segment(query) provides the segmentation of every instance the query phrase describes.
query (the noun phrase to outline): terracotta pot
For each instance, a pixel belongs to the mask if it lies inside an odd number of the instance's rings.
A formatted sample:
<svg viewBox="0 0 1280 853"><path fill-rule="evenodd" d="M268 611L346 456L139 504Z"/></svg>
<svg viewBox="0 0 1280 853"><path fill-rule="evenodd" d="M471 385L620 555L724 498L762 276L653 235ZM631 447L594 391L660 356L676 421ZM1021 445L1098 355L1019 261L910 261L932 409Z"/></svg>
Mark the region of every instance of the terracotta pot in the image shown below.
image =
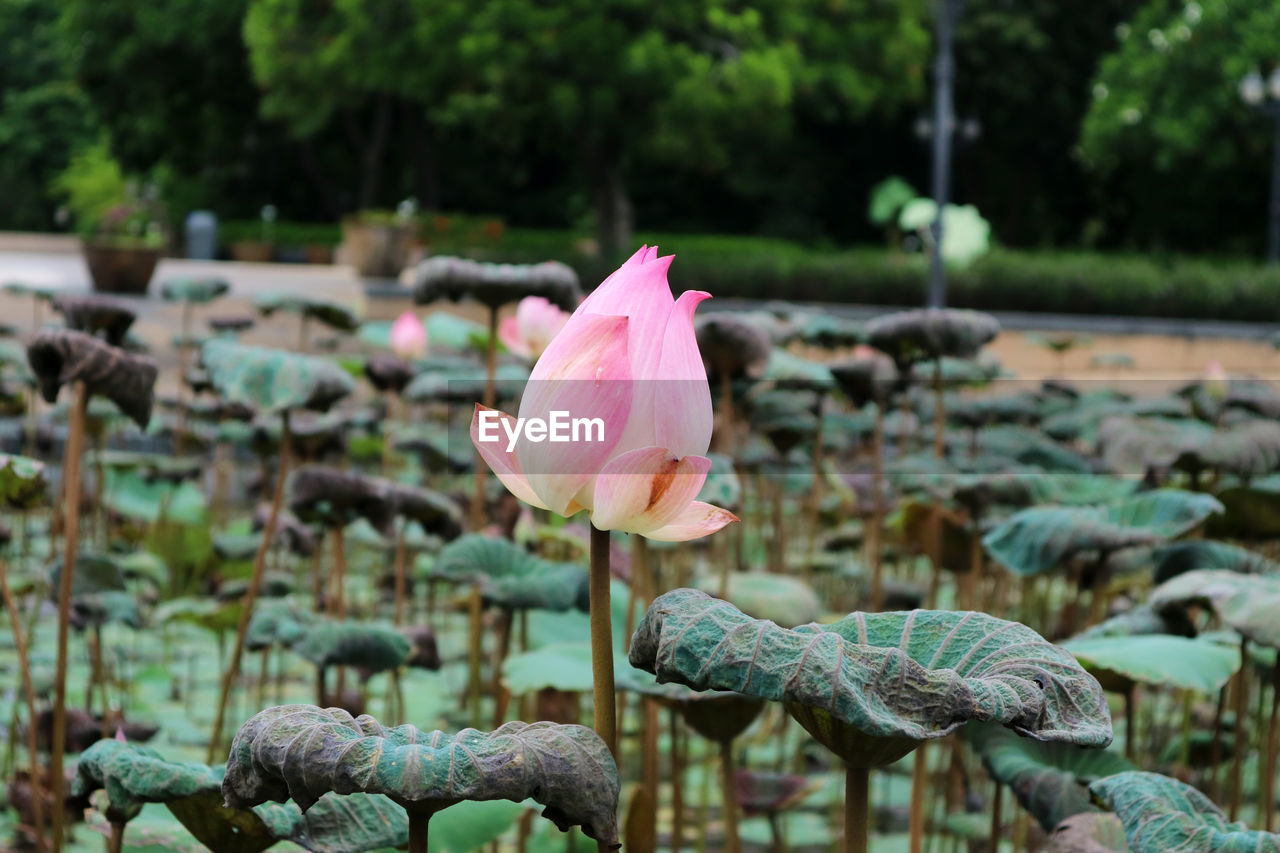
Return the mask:
<svg viewBox="0 0 1280 853"><path fill-rule="evenodd" d="M415 227L410 223L368 223L355 218L348 218L342 222L343 243L341 250L346 261L356 268L359 274L366 277L388 278L397 277L403 268L408 265L411 251L416 240Z"/></svg>
<svg viewBox="0 0 1280 853"><path fill-rule="evenodd" d="M231 243L229 248L233 259L242 262L266 263L274 261L276 248L273 242L254 240L242 240Z"/></svg>
<svg viewBox="0 0 1280 853"><path fill-rule="evenodd" d="M155 269L162 255L162 250L148 247L133 247L93 241L83 241L82 252L90 273L94 290L99 292L138 295L146 294Z"/></svg>
<svg viewBox="0 0 1280 853"><path fill-rule="evenodd" d="M328 265L333 263L334 251L334 247L328 244L322 243L313 243L304 246L305 259L307 263L319 265Z"/></svg>

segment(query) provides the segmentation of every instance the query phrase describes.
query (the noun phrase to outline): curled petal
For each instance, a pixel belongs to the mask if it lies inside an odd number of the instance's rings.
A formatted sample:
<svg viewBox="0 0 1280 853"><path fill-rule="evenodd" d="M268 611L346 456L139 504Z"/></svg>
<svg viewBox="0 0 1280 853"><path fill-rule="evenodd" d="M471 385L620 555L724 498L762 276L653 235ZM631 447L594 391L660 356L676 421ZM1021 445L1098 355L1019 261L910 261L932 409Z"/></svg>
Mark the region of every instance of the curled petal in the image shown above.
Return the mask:
<svg viewBox="0 0 1280 853"><path fill-rule="evenodd" d="M663 527L677 519L699 493L711 464L708 458L697 456L677 457L665 448L649 447L628 452L612 459L601 472L595 483L591 521L600 530L621 530L641 534Z"/></svg>
<svg viewBox="0 0 1280 853"><path fill-rule="evenodd" d="M654 386L655 444L668 448L677 456L704 455L709 446L713 428L713 411L704 363L698 348L693 325L693 315L698 305L711 295L701 291L687 291L680 296L671 312L663 335L659 371L660 380Z"/></svg>
<svg viewBox="0 0 1280 853"><path fill-rule="evenodd" d="M523 503L547 510L547 505L541 500L524 474L516 454L507 450L508 443L506 430L500 425L504 422L514 429L515 419L505 413L477 404L470 427L471 440L484 461L508 490ZM497 415L489 434L498 436L495 441L480 440L481 412L493 412Z"/></svg>
<svg viewBox="0 0 1280 853"><path fill-rule="evenodd" d="M692 501L676 520L662 527L643 534L647 538L659 541L687 541L714 533L728 524L740 520L733 513L702 501Z"/></svg>
<svg viewBox="0 0 1280 853"><path fill-rule="evenodd" d="M518 415L527 422L536 418L548 422L559 414L570 419L599 419L603 425L602 433L592 434L589 440L560 442L531 439L527 431L522 431L514 449L529 483L552 511L565 516L573 499L602 469L625 430L631 410L634 391L628 358L628 321L626 317L575 313L537 362L525 390Z"/></svg>

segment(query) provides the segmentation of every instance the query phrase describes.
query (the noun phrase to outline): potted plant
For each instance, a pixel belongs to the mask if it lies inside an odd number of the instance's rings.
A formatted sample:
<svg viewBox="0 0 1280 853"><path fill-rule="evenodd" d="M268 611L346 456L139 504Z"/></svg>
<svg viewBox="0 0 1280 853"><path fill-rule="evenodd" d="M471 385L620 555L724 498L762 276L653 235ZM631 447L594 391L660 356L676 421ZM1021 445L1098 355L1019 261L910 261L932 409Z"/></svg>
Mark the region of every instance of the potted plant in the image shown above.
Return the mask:
<svg viewBox="0 0 1280 853"><path fill-rule="evenodd" d="M410 199L400 203L395 211L365 210L344 218L342 222L342 255L346 262L356 268L360 275L368 277L395 277L411 263L411 257L418 235L416 202Z"/></svg>
<svg viewBox="0 0 1280 853"><path fill-rule="evenodd" d="M108 293L145 294L166 243L162 206L158 200L155 185L126 176L103 142L75 155L67 169L55 179L55 190L64 196L82 239L82 249L94 290Z"/></svg>
<svg viewBox="0 0 1280 853"><path fill-rule="evenodd" d="M276 206L269 204L263 206L260 213L261 227L258 239L249 238L235 240L230 243L230 252L233 259L241 262L268 263L274 261L276 252L275 233L275 224L278 214Z"/></svg>

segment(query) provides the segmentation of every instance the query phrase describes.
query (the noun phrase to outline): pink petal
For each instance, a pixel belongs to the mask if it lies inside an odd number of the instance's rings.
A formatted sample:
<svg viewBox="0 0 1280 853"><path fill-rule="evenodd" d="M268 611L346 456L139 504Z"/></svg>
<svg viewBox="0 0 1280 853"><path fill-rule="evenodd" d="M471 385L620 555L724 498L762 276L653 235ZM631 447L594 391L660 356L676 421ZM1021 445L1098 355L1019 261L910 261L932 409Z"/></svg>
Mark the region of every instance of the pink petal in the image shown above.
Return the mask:
<svg viewBox="0 0 1280 853"><path fill-rule="evenodd" d="M670 314L662 340L659 371L660 380L654 383L655 444L666 448L679 457L706 454L710 443L714 417L704 364L698 348L693 323L693 315L698 305L711 295L701 291L687 291L680 296Z"/></svg>
<svg viewBox="0 0 1280 853"><path fill-rule="evenodd" d="M520 332L519 325L516 317L507 317L500 322L498 330L499 339L509 352L524 358L529 358L531 354L529 349Z"/></svg>
<svg viewBox="0 0 1280 853"><path fill-rule="evenodd" d="M651 250L646 247L636 253L587 297L575 312L627 316L631 321L629 337L632 374L636 380L657 379L662 335L674 302L666 275L674 256L656 257L656 247Z"/></svg>
<svg viewBox="0 0 1280 853"><path fill-rule="evenodd" d="M732 513L702 501L693 501L677 520L661 528L643 534L647 538L659 541L686 541L702 537L715 532L728 524L740 520Z"/></svg>
<svg viewBox="0 0 1280 853"><path fill-rule="evenodd" d="M427 333L424 325L418 317L411 311L405 310L392 324L389 335L390 346L393 352L401 358L408 360L420 357L426 354L428 343Z"/></svg>
<svg viewBox="0 0 1280 853"><path fill-rule="evenodd" d="M565 515L575 496L601 471L626 428L634 392L628 356L628 318L576 312L536 363L524 392L519 412L520 418L549 420L554 412L565 412L570 419L600 419L603 423L602 441L593 433L588 440L560 442L530 440L526 426L514 450L532 487L552 511Z"/></svg>
<svg viewBox="0 0 1280 853"><path fill-rule="evenodd" d="M540 499L523 473L519 460L515 454L507 451L508 441L505 430L500 427L496 430L498 441L481 441L479 436L480 426L480 415L482 411L497 411L477 404L470 427L471 440L484 461L503 484L512 494L524 503L543 509L547 508L546 504ZM499 420L513 424L515 419L505 413L498 411Z"/></svg>
<svg viewBox="0 0 1280 853"><path fill-rule="evenodd" d="M709 459L699 456L687 456L681 459L662 447L648 447L625 453L610 460L595 482L591 520L598 529L642 533L660 528L675 520L689 505L701 490L711 463Z"/></svg>

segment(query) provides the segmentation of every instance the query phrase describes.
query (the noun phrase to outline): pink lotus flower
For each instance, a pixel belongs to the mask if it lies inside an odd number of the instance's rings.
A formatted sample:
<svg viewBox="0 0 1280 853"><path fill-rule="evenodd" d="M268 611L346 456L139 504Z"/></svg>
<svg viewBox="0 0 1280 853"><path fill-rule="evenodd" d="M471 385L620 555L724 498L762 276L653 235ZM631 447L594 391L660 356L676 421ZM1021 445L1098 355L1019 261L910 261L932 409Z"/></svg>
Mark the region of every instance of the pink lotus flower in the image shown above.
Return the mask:
<svg viewBox="0 0 1280 853"><path fill-rule="evenodd" d="M428 340L425 326L412 311L405 311L393 323L390 330L390 345L393 352L399 357L406 360L422 357L427 353Z"/></svg>
<svg viewBox="0 0 1280 853"><path fill-rule="evenodd" d="M1210 398L1214 400L1220 400L1225 398L1229 392L1230 380L1229 376L1218 360L1214 359L1208 363L1204 380L1204 387Z"/></svg>
<svg viewBox="0 0 1280 853"><path fill-rule="evenodd" d="M499 326L499 338L509 351L524 358L536 361L569 319L569 314L545 298L537 296L528 296L521 300L514 317L505 318Z"/></svg>
<svg viewBox="0 0 1280 853"><path fill-rule="evenodd" d="M710 294L691 290L673 300L666 276L673 256L658 258L656 248L643 247L584 300L536 363L523 396L518 418L477 405L471 426L472 443L503 484L523 502L569 517L586 508L596 529L630 531L656 540L683 541L707 535L738 519L731 512L697 500L711 463L705 456L712 434L713 414L706 374L693 331L693 311ZM544 426L559 413L588 422L598 418L603 428L593 434L590 427L576 440L557 443L527 426L541 419Z"/></svg>

